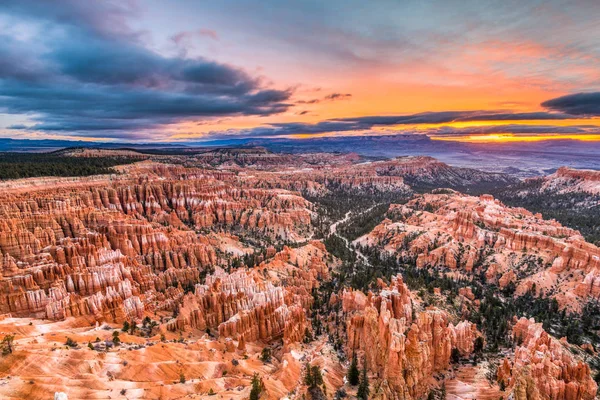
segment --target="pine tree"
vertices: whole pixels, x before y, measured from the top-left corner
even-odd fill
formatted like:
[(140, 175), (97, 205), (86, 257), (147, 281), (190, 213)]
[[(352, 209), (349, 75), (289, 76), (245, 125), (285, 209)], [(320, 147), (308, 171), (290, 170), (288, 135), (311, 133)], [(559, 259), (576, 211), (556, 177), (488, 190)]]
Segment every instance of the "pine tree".
[(133, 320), (130, 325), (130, 334), (132, 335), (134, 334), (136, 329), (137, 329), (137, 326), (135, 320)]
[(262, 387), (263, 385), (257, 373), (256, 372), (253, 376), (252, 381), (252, 388), (250, 394), (250, 400), (258, 400), (262, 391)]
[(312, 377), (313, 385), (311, 386), (316, 387), (322, 385), (324, 381), (319, 367), (315, 365), (311, 367), (312, 373)]
[(313, 341), (314, 339), (312, 334), (308, 328), (306, 328), (305, 331), (304, 343), (309, 343)]
[(307, 362), (305, 366), (305, 373), (304, 382), (306, 386), (310, 387), (314, 386), (314, 383), (312, 375), (312, 370), (310, 364)]
[(305, 374), (304, 381), (305, 385), (311, 388), (317, 387), (323, 384), (323, 378), (319, 367), (315, 365), (313, 366), (306, 362), (305, 369)]
[(362, 377), (361, 378), (357, 393), (357, 398), (361, 400), (368, 400), (369, 390), (369, 383), (367, 373), (367, 365), (366, 358), (363, 363)]
[(271, 349), (268, 347), (266, 347), (262, 350), (260, 358), (264, 363), (268, 363), (270, 362), (272, 357), (271, 353)]
[(116, 346), (120, 345), (121, 341), (119, 336), (119, 332), (117, 331), (113, 331), (113, 335), (112, 333), (113, 338), (112, 340), (113, 344), (118, 345)]
[(360, 374), (357, 363), (357, 358), (354, 354), (347, 374), (347, 378), (350, 384), (350, 385), (355, 386), (359, 383), (360, 378)]

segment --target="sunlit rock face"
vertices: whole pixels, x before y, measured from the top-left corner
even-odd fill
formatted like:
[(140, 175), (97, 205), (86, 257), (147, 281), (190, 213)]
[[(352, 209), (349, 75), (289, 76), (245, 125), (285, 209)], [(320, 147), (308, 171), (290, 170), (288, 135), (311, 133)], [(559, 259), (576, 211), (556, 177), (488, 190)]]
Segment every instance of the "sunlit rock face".
[(551, 296), (558, 300), (561, 307), (577, 312), (585, 302), (600, 295), (599, 271), (600, 267), (600, 249), (584, 240), (577, 231), (563, 226), (553, 220), (545, 220), (538, 214), (533, 214), (524, 209), (507, 207), (499, 201), (488, 195), (476, 197), (445, 190), (443, 195), (439, 192), (417, 196), (405, 205), (392, 205), (385, 220), (370, 233), (356, 240), (357, 245), (378, 247), (390, 254), (413, 259), (419, 268), (447, 268), (459, 274), (484, 276), (488, 283), (498, 284), (502, 288), (515, 284), (515, 296), (531, 292), (537, 296)]
[[(486, 341), (474, 323), (464, 319), (481, 304), (477, 285), (461, 286), (453, 303), (439, 286), (424, 294), (410, 291), (399, 274), (387, 282), (372, 282), (370, 293), (349, 289), (344, 262), (328, 252), (317, 228), (322, 207), (307, 200), (323, 196), (392, 194), (401, 200), (415, 196), (404, 205), (392, 204), (385, 220), (371, 232), (355, 241), (356, 246), (373, 246), (422, 268), (441, 269), (457, 279), (476, 278), (504, 289), (513, 287), (516, 297), (532, 290), (539, 296), (554, 296), (565, 309), (576, 310), (589, 298), (600, 298), (600, 268), (597, 248), (583, 241), (578, 232), (521, 209), (507, 207), (490, 196), (472, 197), (445, 189), (414, 196), (415, 189), (443, 183), (458, 187), (481, 181), (491, 184), (507, 180), (503, 175), (453, 168), (425, 156), (370, 162), (353, 155), (279, 155), (260, 151), (212, 152), (192, 158), (171, 158), (175, 165), (146, 161), (122, 167), (112, 176), (34, 179), (0, 183), (0, 333), (15, 334), (16, 351), (0, 358), (0, 397), (45, 399), (63, 391), (71, 398), (178, 398), (211, 396), (233, 399), (249, 399), (252, 378), (256, 372), (264, 382), (263, 399), (312, 398), (304, 382), (306, 363), (320, 367), (327, 399), (342, 389), (354, 398), (357, 388), (344, 383), (351, 355), (367, 361), (373, 398), (414, 400), (426, 398), (445, 382), (458, 395), (465, 386), (461, 373), (472, 374), (473, 391), (496, 399), (506, 394), (483, 378), (488, 365), (474, 349)], [(514, 349), (501, 349), (507, 356), (500, 366), (498, 377), (515, 399), (589, 399), (595, 388), (589, 368), (532, 321), (509, 321), (519, 345)], [(123, 330), (124, 321), (137, 322), (137, 332)], [(116, 333), (120, 335), (121, 347), (108, 348)], [(138, 328), (148, 317), (153, 325), (149, 331)], [(67, 337), (79, 342), (76, 348), (66, 345)], [(92, 151), (80, 153), (81, 158), (99, 156)], [(262, 356), (265, 349), (271, 350), (271, 360)]]
[(515, 178), (502, 174), (484, 172), (472, 169), (452, 167), (431, 157), (403, 157), (382, 161), (372, 161), (348, 163), (348, 159), (336, 160), (320, 155), (320, 162), (304, 163), (304, 168), (299, 168), (298, 163), (290, 164), (296, 167), (282, 168), (275, 172), (263, 169), (250, 174), (245, 171), (258, 187), (287, 189), (301, 191), (312, 196), (316, 196), (338, 191), (345, 191), (365, 193), (393, 193), (407, 196), (413, 193), (413, 189), (445, 187), (451, 187), (459, 189), (471, 187), (494, 187), (518, 182)]
[(461, 321), (456, 326), (452, 324), (447, 313), (434, 307), (418, 312), (413, 304), (413, 296), (399, 276), (394, 278), (390, 286), (382, 285), (381, 291), (377, 294), (370, 293), (366, 295), (359, 291), (346, 290), (342, 296), (343, 310), (347, 318), (348, 350), (349, 354), (363, 353), (371, 371), (382, 381), (383, 395), (385, 399), (420, 399), (427, 395), (433, 383), (431, 378), (435, 373), (445, 371), (449, 367), (452, 349), (456, 348), (462, 355), (469, 355), (473, 350), (473, 344), (477, 337), (481, 336), (474, 325), (467, 321)]
[(525, 318), (520, 318), (513, 327), (514, 338), (521, 344), (515, 350), (514, 359), (505, 359), (498, 371), (498, 379), (510, 388), (515, 400), (545, 399), (558, 400), (576, 400), (583, 399), (590, 400), (596, 398), (597, 384), (591, 377), (589, 365), (578, 359), (569, 349), (566, 341), (555, 339), (545, 332), (541, 324)]
[(600, 171), (592, 170), (581, 170), (565, 167), (560, 167), (555, 173), (543, 178), (541, 188), (542, 191), (559, 193), (571, 193), (582, 192), (592, 194), (600, 194)]
[(169, 323), (168, 330), (184, 330), (190, 328), (203, 330), (212, 329), (218, 332), (219, 337), (230, 338), (246, 342), (265, 341), (282, 338), (285, 344), (301, 341), (308, 326), (306, 312), (314, 301), (310, 291), (318, 286), (320, 281), (329, 278), (329, 268), (326, 263), (328, 255), (322, 243), (314, 241), (304, 246), (292, 249), (287, 247), (253, 269), (239, 269), (229, 274), (220, 269), (207, 277), (205, 283), (196, 285), (193, 293), (183, 296), (183, 305), (178, 317)]
[[(149, 163), (125, 167), (122, 175), (85, 178), (50, 178), (50, 185), (39, 179), (7, 182), (0, 196), (0, 258), (1, 280), (0, 313), (54, 319), (63, 319), (70, 316), (88, 315), (100, 320), (119, 320), (141, 316), (144, 309), (166, 301), (178, 292), (176, 287), (189, 287), (199, 282), (200, 271), (228, 262), (217, 254), (228, 237), (224, 231), (230, 230), (282, 240), (294, 241), (303, 240), (311, 234), (312, 205), (296, 193), (281, 189), (258, 189), (247, 187), (231, 173)], [(198, 230), (224, 233), (199, 234)]]

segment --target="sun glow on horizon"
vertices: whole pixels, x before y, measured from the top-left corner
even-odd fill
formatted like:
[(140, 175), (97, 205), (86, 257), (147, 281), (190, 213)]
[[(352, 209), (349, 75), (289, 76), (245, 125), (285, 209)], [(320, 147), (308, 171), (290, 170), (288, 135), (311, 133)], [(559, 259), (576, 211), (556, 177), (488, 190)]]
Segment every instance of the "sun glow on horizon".
[(581, 134), (577, 135), (569, 134), (549, 134), (527, 135), (520, 135), (512, 133), (493, 133), (495, 134), (473, 135), (439, 136), (432, 136), (430, 139), (440, 141), (455, 141), (475, 143), (491, 143), (514, 142), (534, 142), (552, 140), (567, 140), (590, 141), (600, 141), (600, 134)]

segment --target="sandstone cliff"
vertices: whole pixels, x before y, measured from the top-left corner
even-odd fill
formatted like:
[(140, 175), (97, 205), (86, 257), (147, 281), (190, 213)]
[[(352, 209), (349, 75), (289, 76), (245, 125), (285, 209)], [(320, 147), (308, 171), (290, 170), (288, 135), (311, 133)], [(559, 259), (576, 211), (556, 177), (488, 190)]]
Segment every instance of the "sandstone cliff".
[(535, 400), (539, 399), (560, 400), (590, 400), (596, 398), (597, 385), (591, 377), (589, 365), (578, 359), (569, 351), (567, 344), (552, 337), (542, 329), (542, 325), (522, 317), (515, 325), (513, 329), (514, 337), (520, 344), (516, 348), (513, 360), (505, 359), (498, 373), (498, 379), (510, 388), (515, 400)]
[(210, 229), (215, 231), (234, 230), (250, 235), (262, 235), (278, 240), (304, 240), (311, 232), (312, 205), (295, 193), (280, 189), (267, 190), (249, 187), (230, 173), (144, 162), (140, 164), (127, 166), (125, 176), (58, 179), (48, 185), (27, 180), (22, 185), (17, 181), (6, 183), (0, 199), (0, 313), (55, 319), (61, 319), (71, 316), (90, 315), (100, 320), (118, 320), (141, 316), (150, 301), (177, 287), (190, 287), (199, 282), (200, 271), (228, 263), (217, 255), (217, 248), (223, 247), (219, 234), (199, 235), (195, 230)]
[(563, 308), (577, 312), (590, 298), (599, 298), (600, 249), (584, 241), (577, 231), (562, 226), (554, 220), (543, 220), (539, 214), (533, 214), (524, 209), (508, 207), (488, 195), (476, 197), (451, 192), (446, 194), (427, 194), (416, 197), (405, 205), (391, 205), (388, 214), (392, 219), (386, 219), (369, 234), (355, 241), (356, 245), (378, 247), (390, 254), (414, 260), (418, 268), (448, 268), (467, 275), (485, 275), (487, 281), (504, 287), (515, 283), (516, 295), (521, 295), (534, 289), (534, 295), (553, 296)]
[(357, 291), (345, 290), (342, 298), (343, 310), (347, 318), (348, 354), (361, 352), (366, 358), (369, 368), (381, 382), (379, 397), (386, 399), (400, 399), (405, 400), (420, 399), (427, 395), (434, 384), (432, 375), (448, 370), (453, 347), (466, 356), (472, 352), (475, 339), (481, 335), (470, 322), (463, 321), (454, 326), (445, 311), (434, 308), (417, 311), (410, 292), (400, 276), (396, 276), (389, 287), (384, 287), (379, 294), (366, 295)]

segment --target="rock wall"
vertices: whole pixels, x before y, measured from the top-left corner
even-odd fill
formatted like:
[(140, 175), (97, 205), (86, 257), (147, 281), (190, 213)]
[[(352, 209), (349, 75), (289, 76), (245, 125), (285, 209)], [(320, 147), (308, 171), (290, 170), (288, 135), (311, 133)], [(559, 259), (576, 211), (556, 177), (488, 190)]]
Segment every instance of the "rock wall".
[(315, 241), (298, 248), (285, 247), (271, 259), (250, 270), (244, 268), (236, 270), (229, 274), (220, 269), (206, 278), (205, 284), (196, 284), (194, 293), (185, 295), (179, 316), (168, 324), (168, 330), (183, 330), (189, 327), (202, 330), (209, 329), (218, 331), (219, 337), (236, 339), (240, 341), (249, 342), (260, 340), (267, 341), (282, 337), (286, 344), (303, 340), (308, 325), (306, 314), (312, 303), (311, 290), (317, 287), (320, 280), (327, 278), (329, 273), (326, 262), (328, 255), (322, 243)]
[(513, 360), (505, 359), (498, 371), (498, 380), (502, 382), (510, 389), (515, 400), (590, 400), (596, 398), (597, 385), (590, 375), (590, 368), (586, 363), (577, 359), (569, 350), (565, 340), (557, 340), (544, 331), (541, 324), (521, 317), (513, 327), (513, 333), (516, 340), (521, 343), (516, 349)]
[[(55, 179), (51, 185), (27, 180), (29, 190), (17, 182), (11, 182), (0, 195), (0, 313), (56, 319), (87, 314), (99, 320), (118, 320), (141, 316), (145, 308), (152, 307), (149, 300), (175, 293), (169, 288), (189, 288), (199, 282), (201, 271), (227, 262), (216, 254), (221, 244), (218, 233), (203, 236), (190, 229), (210, 229), (214, 231), (234, 229), (253, 235), (260, 235), (293, 241), (305, 239), (311, 232), (312, 205), (297, 194), (284, 190), (268, 190), (251, 188), (231, 173), (149, 163), (127, 166), (127, 175), (110, 177)], [(224, 238), (231, 243), (232, 239), (224, 233)]]
[(388, 253), (403, 258), (414, 260), (418, 268), (449, 268), (463, 274), (483, 274), (489, 282), (505, 287), (514, 282), (517, 295), (521, 295), (535, 288), (535, 295), (551, 296), (557, 299), (561, 307), (577, 312), (590, 297), (597, 298), (600, 294), (600, 248), (584, 241), (577, 231), (564, 227), (555, 221), (543, 220), (539, 214), (533, 214), (523, 209), (508, 207), (488, 195), (478, 197), (463, 195), (456, 192), (419, 195), (405, 205), (391, 205), (386, 219), (370, 233), (356, 240), (356, 244), (364, 246), (375, 246)]
[(427, 395), (432, 384), (431, 377), (436, 373), (445, 371), (449, 366), (452, 349), (456, 348), (464, 355), (472, 353), (474, 340), (481, 335), (470, 322), (463, 321), (454, 326), (445, 312), (435, 308), (429, 308), (423, 311), (417, 312), (410, 292), (400, 276), (396, 276), (389, 287), (384, 287), (377, 295), (348, 290), (344, 291), (342, 298), (342, 306), (346, 317), (348, 340), (348, 355), (358, 352), (363, 353), (369, 367), (381, 384), (383, 398), (408, 400), (419, 399)]

